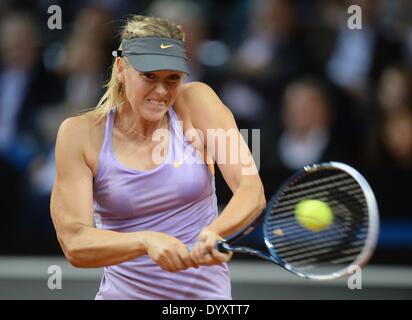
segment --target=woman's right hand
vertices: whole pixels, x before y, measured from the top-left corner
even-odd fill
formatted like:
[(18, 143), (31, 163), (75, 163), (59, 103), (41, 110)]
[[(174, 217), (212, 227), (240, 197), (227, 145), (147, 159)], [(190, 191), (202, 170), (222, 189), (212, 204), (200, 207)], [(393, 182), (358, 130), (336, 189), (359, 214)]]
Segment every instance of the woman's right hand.
[(176, 238), (168, 235), (164, 233), (148, 231), (144, 240), (146, 251), (150, 258), (164, 270), (166, 271), (173, 272), (184, 270), (191, 267), (198, 268), (198, 266), (191, 258), (189, 250), (185, 244)]

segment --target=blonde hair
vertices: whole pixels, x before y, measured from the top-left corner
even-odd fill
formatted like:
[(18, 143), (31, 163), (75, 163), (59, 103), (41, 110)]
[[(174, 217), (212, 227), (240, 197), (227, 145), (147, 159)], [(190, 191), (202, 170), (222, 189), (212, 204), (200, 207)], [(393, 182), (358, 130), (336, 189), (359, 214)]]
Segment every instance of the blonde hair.
[[(127, 21), (121, 32), (121, 41), (119, 49), (121, 49), (124, 41), (132, 38), (145, 37), (162, 37), (184, 41), (185, 41), (185, 35), (182, 27), (162, 18), (152, 17), (137, 15), (132, 15)], [(112, 67), (111, 75), (109, 80), (104, 86), (106, 90), (95, 108), (86, 112), (92, 115), (95, 120), (99, 122), (108, 114), (113, 107), (119, 108), (124, 103), (124, 89), (122, 84), (118, 80), (118, 69), (114, 60)]]

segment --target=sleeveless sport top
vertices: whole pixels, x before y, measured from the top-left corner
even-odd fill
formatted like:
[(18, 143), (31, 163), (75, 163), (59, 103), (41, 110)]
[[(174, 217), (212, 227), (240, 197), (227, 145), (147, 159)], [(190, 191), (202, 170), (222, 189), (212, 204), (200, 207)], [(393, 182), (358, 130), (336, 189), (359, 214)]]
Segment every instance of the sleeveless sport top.
[[(212, 222), (218, 215), (214, 176), (199, 156), (195, 149), (186, 139), (174, 109), (170, 107), (168, 111), (169, 119), (169, 146), (165, 161), (152, 170), (140, 171), (127, 168), (117, 160), (112, 148), (112, 133), (115, 115), (115, 107), (107, 116), (103, 143), (99, 157), (98, 170), (93, 182), (94, 216), (97, 228), (122, 232), (151, 231), (163, 232), (179, 239), (190, 248), (194, 245), (201, 230)], [(147, 254), (114, 266), (105, 267), (99, 290), (95, 299), (231, 299), (230, 279), (227, 264), (191, 268), (174, 273), (162, 270)]]

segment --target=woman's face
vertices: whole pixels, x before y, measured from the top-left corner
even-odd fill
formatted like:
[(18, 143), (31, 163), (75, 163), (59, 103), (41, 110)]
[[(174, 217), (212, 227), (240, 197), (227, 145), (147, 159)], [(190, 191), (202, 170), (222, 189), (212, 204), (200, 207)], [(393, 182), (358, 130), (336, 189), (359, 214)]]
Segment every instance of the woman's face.
[(286, 94), (284, 116), (283, 120), (285, 127), (299, 134), (305, 134), (312, 129), (326, 128), (330, 125), (331, 117), (329, 106), (320, 92), (313, 88), (302, 85), (295, 85), (294, 87), (290, 87)]
[(386, 146), (390, 151), (395, 158), (401, 161), (410, 161), (412, 154), (412, 116), (410, 113), (401, 111), (398, 113), (388, 117), (385, 124), (383, 134), (383, 140)]
[(184, 74), (181, 72), (165, 70), (153, 72), (142, 72), (135, 70), (132, 66), (126, 65), (122, 60), (122, 65), (118, 65), (119, 69), (119, 80), (124, 84), (126, 97), (127, 101), (134, 113), (137, 113), (146, 120), (151, 121), (159, 121), (176, 99)]

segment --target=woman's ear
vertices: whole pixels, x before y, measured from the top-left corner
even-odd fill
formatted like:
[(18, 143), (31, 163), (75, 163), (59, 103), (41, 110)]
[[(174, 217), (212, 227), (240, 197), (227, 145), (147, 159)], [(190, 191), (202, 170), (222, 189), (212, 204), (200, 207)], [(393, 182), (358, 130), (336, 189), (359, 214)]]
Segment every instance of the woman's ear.
[(117, 72), (117, 77), (119, 82), (123, 84), (124, 84), (124, 76), (125, 66), (124, 62), (121, 57), (116, 57), (115, 64), (116, 64)]

